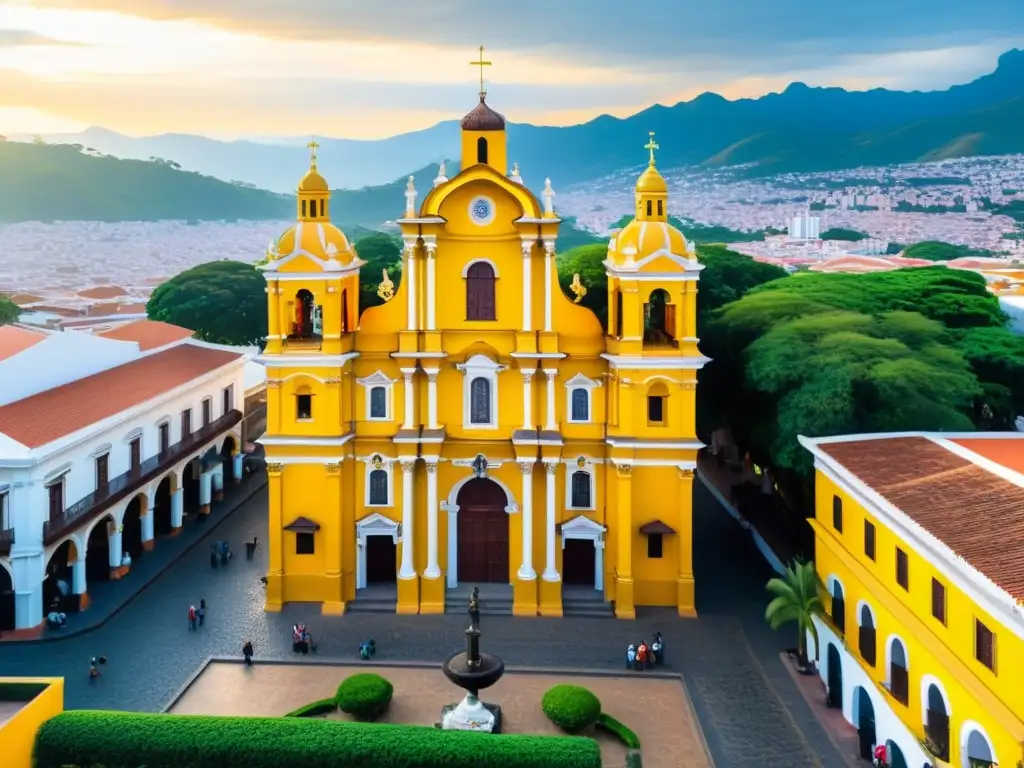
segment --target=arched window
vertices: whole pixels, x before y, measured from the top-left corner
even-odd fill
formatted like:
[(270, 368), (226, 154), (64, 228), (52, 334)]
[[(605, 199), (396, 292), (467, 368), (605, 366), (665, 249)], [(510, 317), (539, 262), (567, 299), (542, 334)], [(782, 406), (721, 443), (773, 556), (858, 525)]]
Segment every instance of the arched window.
[(661, 382), (657, 382), (650, 387), (647, 393), (647, 410), (648, 424), (652, 426), (665, 426), (667, 423), (667, 402), (669, 394), (666, 385)]
[(319, 217), (325, 217), (325, 212), (326, 200), (321, 199), (319, 203)]
[(490, 424), (492, 419), (491, 414), (491, 387), (489, 379), (478, 377), (471, 382), (470, 401), (470, 423), (475, 424)]
[(388, 473), (382, 469), (375, 469), (370, 472), (369, 481), (370, 485), (369, 502), (372, 505), (388, 505)]
[(571, 480), (571, 506), (575, 508), (589, 509), (591, 506), (591, 474), (585, 471), (580, 470), (573, 472)]
[(621, 339), (623, 335), (624, 318), (623, 320), (623, 295), (620, 290), (616, 290), (615, 299), (615, 336)]
[(653, 209), (653, 202), (650, 200), (646, 200), (646, 215), (651, 217)]
[(664, 215), (663, 201), (658, 199), (657, 204), (657, 213), (659, 217), (663, 215)]
[(874, 667), (876, 663), (876, 630), (874, 626), (872, 611), (866, 603), (860, 607), (859, 622), (859, 647), (861, 656), (867, 664)]
[(487, 139), (481, 136), (477, 141), (477, 163), (482, 164), (486, 164), (488, 161), (488, 148)]
[(387, 394), (385, 386), (375, 386), (370, 389), (370, 419), (387, 419)]
[(347, 288), (342, 290), (341, 301), (341, 315), (342, 333), (349, 333), (348, 313), (348, 301)]
[(301, 204), (301, 216), (306, 219), (307, 216), (307, 201), (302, 199)]
[(907, 707), (909, 701), (909, 668), (906, 650), (901, 640), (894, 636), (890, 638), (889, 655), (889, 690), (894, 699)]
[(313, 294), (308, 289), (301, 289), (296, 294), (294, 303), (295, 311), (295, 317), (291, 336), (296, 339), (312, 339), (315, 335), (314, 323), (315, 301)]
[(495, 273), (493, 267), (487, 262), (479, 261), (470, 265), (466, 273), (466, 320), (483, 320), (488, 321), (496, 319), (495, 287)]
[(590, 399), (589, 392), (586, 388), (578, 387), (572, 390), (571, 397), (571, 408), (570, 421), (577, 422), (588, 422), (590, 419)]
[(655, 289), (650, 295), (644, 306), (644, 325), (643, 346), (647, 348), (668, 347), (678, 348), (678, 342), (675, 338), (676, 317), (675, 312), (675, 305), (671, 303), (671, 297), (665, 289)]
[(831, 595), (831, 609), (830, 614), (832, 621), (836, 628), (840, 633), (845, 633), (845, 606), (844, 595), (842, 586), (838, 580), (834, 579), (832, 584)]
[(842, 499), (837, 495), (833, 495), (833, 527), (837, 532), (842, 533), (843, 527), (843, 508)]
[(944, 761), (949, 761), (950, 723), (950, 714), (945, 703), (945, 698), (942, 692), (936, 684), (932, 683), (928, 686), (925, 706), (927, 707), (925, 715), (926, 719), (925, 728), (926, 737), (932, 742), (932, 748), (936, 749), (936, 757)]

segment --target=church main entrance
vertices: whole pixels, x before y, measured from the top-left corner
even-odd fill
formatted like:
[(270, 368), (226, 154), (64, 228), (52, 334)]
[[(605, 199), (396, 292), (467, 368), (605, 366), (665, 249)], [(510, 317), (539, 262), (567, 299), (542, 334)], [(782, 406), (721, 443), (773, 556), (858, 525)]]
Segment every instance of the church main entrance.
[(498, 484), (486, 478), (474, 478), (465, 484), (459, 491), (456, 502), (458, 506), (458, 580), (463, 583), (509, 583), (509, 520), (505, 509), (508, 503), (504, 492)]

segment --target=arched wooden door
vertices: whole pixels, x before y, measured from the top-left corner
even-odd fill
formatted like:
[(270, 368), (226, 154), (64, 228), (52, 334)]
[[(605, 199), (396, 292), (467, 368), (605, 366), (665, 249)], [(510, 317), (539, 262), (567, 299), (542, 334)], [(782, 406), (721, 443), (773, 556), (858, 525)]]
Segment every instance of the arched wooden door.
[(508, 503), (503, 489), (490, 479), (475, 478), (464, 485), (457, 496), (458, 514), (458, 580), (464, 583), (509, 583), (509, 520), (505, 509)]

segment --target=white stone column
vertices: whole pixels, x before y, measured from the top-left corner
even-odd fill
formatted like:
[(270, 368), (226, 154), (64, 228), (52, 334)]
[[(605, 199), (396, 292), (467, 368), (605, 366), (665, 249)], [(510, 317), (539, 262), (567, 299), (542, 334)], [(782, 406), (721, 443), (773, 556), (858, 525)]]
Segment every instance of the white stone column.
[(29, 590), (15, 589), (15, 629), (32, 629), (38, 627), (42, 622), (44, 617), (43, 610), (43, 595), (42, 582)]
[(86, 557), (83, 553), (72, 563), (72, 593), (75, 595), (81, 595), (87, 593), (87, 580), (86, 565), (87, 561)]
[(594, 542), (595, 550), (595, 591), (603, 591), (604, 558), (605, 542), (601, 539)]
[(407, 329), (414, 331), (418, 329), (417, 318), (417, 288), (415, 262), (415, 240), (406, 240), (404, 250), (406, 258), (406, 267), (402, 279), (403, 284), (407, 287)]
[(424, 371), (428, 378), (428, 429), (433, 430), (439, 429), (438, 418), (438, 401), (437, 378), (439, 369), (425, 369)]
[(560, 575), (557, 569), (556, 560), (556, 476), (558, 464), (551, 462), (545, 464), (546, 474), (546, 520), (545, 541), (546, 549), (545, 568), (543, 574), (543, 580), (550, 582), (556, 582), (560, 580)]
[(436, 330), (436, 299), (435, 258), (436, 244), (433, 242), (426, 242), (425, 246), (427, 258), (427, 294), (426, 298), (427, 306), (426, 331), (432, 331)]
[(459, 509), (458, 505), (452, 505), (447, 508), (448, 518), (448, 525), (447, 548), (448, 553), (446, 575), (446, 586), (449, 588), (454, 588), (458, 586), (458, 544), (457, 527), (458, 519), (457, 515)]
[(183, 489), (181, 487), (171, 495), (171, 525), (172, 529), (178, 529), (182, 527), (184, 514), (183, 503)]
[(111, 571), (116, 571), (121, 567), (123, 558), (122, 543), (122, 534), (119, 526), (113, 528), (108, 537), (109, 546), (108, 553), (108, 564)]
[(213, 470), (211, 480), (212, 484), (213, 500), (216, 501), (223, 501), (224, 485), (224, 474), (223, 463), (221, 463)]
[(557, 431), (555, 385), (555, 378), (557, 374), (557, 369), (543, 369), (547, 378), (546, 385), (546, 403), (545, 424), (544, 429), (547, 431)]
[(518, 571), (518, 577), (522, 580), (532, 580), (537, 577), (533, 565), (533, 511), (532, 474), (533, 464), (529, 462), (521, 462), (519, 466), (522, 474), (522, 501), (521, 506), (522, 528), (522, 563)]
[(423, 575), (427, 578), (439, 578), (441, 574), (438, 561), (438, 508), (437, 461), (435, 456), (426, 459), (427, 481), (427, 503), (428, 507), (427, 514), (427, 542), (428, 548), (427, 565)]
[(151, 549), (155, 533), (154, 530), (155, 508), (151, 507), (146, 510), (145, 515), (141, 517), (141, 538), (144, 549)]
[(403, 476), (402, 527), (402, 559), (399, 577), (403, 579), (411, 579), (416, 577), (414, 562), (414, 505), (413, 480), (414, 460), (402, 460), (401, 465)]
[(402, 368), (400, 369), (404, 376), (404, 412), (403, 429), (411, 429), (415, 426), (413, 422), (415, 415), (415, 403), (414, 380), (415, 368)]
[(532, 379), (536, 369), (522, 369), (523, 383), (523, 430), (530, 431), (534, 429), (533, 422), (532, 387)]
[(545, 301), (544, 332), (552, 332), (552, 314), (554, 262), (555, 242), (548, 240), (544, 240), (545, 256)]
[(532, 329), (532, 253), (534, 241), (526, 242), (522, 243), (523, 266), (523, 332), (530, 332)]

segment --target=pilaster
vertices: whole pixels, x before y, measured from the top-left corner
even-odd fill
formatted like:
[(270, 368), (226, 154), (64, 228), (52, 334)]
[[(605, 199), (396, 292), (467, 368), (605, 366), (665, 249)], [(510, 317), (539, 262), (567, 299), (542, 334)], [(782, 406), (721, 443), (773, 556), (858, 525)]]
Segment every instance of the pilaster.
[(145, 551), (152, 551), (155, 545), (155, 541), (154, 537), (155, 533), (154, 529), (155, 511), (154, 507), (149, 507), (142, 516), (140, 520), (141, 524), (141, 530), (142, 546)]
[(329, 462), (324, 465), (326, 476), (326, 496), (323, 501), (327, 509), (331, 512), (330, 519), (332, 523), (324, 527), (325, 565), (326, 594), (333, 598), (322, 603), (321, 612), (325, 615), (343, 615), (346, 610), (346, 603), (344, 599), (342, 577), (342, 566), (341, 525), (343, 525), (341, 480), (341, 462)]
[(533, 462), (525, 461), (518, 464), (522, 477), (520, 512), (521, 520), (521, 564), (517, 571), (514, 583), (514, 591), (513, 614), (519, 616), (536, 616), (538, 611), (538, 591), (536, 573), (533, 566)]
[(556, 557), (557, 519), (556, 481), (559, 464), (554, 461), (545, 461), (545, 567), (540, 584), (540, 615), (545, 616), (561, 616), (563, 611), (562, 604), (562, 582), (558, 571)]
[(616, 583), (615, 606), (615, 614), (618, 619), (635, 619), (634, 584), (632, 573), (632, 548), (634, 531), (632, 521), (632, 489), (631, 484), (632, 464), (618, 464), (616, 468), (617, 515), (616, 524), (616, 558), (615, 579)]
[(694, 473), (693, 469), (683, 469), (678, 472), (680, 476), (678, 498), (677, 536), (678, 548), (677, 607), (679, 615), (683, 617), (696, 617), (695, 596), (695, 584), (693, 572), (692, 539), (693, 526), (692, 521), (693, 487)]
[(274, 462), (267, 462), (268, 486), (268, 508), (269, 512), (268, 531), (268, 568), (266, 589), (265, 612), (280, 612), (283, 607), (283, 578), (283, 538), (284, 534), (283, 507), (283, 464)]
[(400, 614), (415, 614), (419, 612), (419, 578), (415, 569), (414, 558), (415, 549), (414, 508), (414, 476), (415, 458), (409, 457), (401, 459), (402, 477), (402, 502), (401, 565), (397, 584), (398, 598), (396, 612)]
[(437, 457), (425, 457), (425, 465), (427, 476), (427, 564), (421, 580), (420, 613), (427, 614), (437, 614), (444, 613), (445, 603), (445, 584), (439, 564), (438, 556), (439, 536), (439, 501), (438, 496)]

